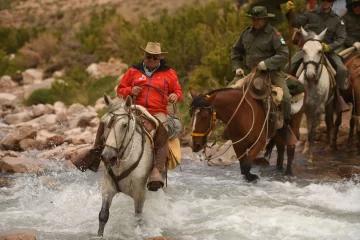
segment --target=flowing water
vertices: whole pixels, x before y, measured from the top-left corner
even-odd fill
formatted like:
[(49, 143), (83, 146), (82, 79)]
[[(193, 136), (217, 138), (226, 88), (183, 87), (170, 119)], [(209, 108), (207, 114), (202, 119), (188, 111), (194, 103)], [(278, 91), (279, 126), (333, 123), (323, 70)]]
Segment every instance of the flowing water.
[[(238, 164), (230, 167), (209, 167), (203, 162), (191, 162), (192, 154), (183, 159), (181, 172), (179, 168), (168, 173), (168, 187), (157, 192), (148, 192), (142, 217), (135, 218), (132, 199), (122, 194), (115, 195), (110, 211), (110, 218), (105, 228), (104, 239), (140, 239), (162, 235), (171, 239), (186, 240), (200, 239), (213, 240), (264, 239), (360, 239), (360, 185), (351, 181), (321, 182), (307, 181), (295, 178), (286, 179), (282, 177), (262, 176), (258, 167), (252, 168), (254, 173), (260, 174), (260, 180), (256, 183), (247, 183), (241, 176)], [(38, 175), (11, 175), (14, 181), (13, 187), (0, 187), (0, 236), (7, 232), (29, 232), (44, 240), (61, 239), (97, 239), (98, 216), (101, 206), (101, 189), (103, 172), (82, 172), (65, 166), (63, 162), (51, 162), (53, 171)]]

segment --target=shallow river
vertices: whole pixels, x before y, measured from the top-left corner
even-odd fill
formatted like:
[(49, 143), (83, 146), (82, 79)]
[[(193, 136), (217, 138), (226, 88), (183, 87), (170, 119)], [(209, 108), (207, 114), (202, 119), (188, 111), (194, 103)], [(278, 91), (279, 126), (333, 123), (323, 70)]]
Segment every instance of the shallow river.
[[(229, 167), (209, 167), (203, 162), (196, 162), (188, 160), (192, 155), (184, 157), (181, 168), (170, 172), (168, 176), (168, 187), (163, 190), (148, 193), (141, 219), (134, 217), (133, 199), (121, 194), (116, 195), (110, 210), (110, 218), (105, 228), (104, 239), (141, 239), (160, 235), (179, 240), (205, 239), (210, 240), (269, 239), (360, 239), (360, 185), (353, 182), (310, 182), (295, 178), (285, 179), (281, 177), (263, 176), (259, 173), (259, 167), (253, 168), (253, 172), (260, 174), (260, 179), (256, 184), (247, 183), (240, 175), (239, 164)], [(0, 187), (0, 236), (6, 232), (27, 232), (34, 233), (38, 239), (50, 240), (55, 239), (97, 239), (98, 216), (101, 206), (101, 189), (103, 172), (94, 173), (90, 172), (83, 173), (77, 170), (66, 168), (59, 162), (53, 162), (52, 171), (45, 174), (47, 177), (36, 175), (14, 175), (15, 184), (12, 188)]]

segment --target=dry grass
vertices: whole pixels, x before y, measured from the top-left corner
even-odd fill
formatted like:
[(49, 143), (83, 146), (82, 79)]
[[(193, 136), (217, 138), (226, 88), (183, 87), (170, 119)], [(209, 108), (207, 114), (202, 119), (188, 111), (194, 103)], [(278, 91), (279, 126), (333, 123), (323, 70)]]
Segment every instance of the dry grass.
[[(9, 7), (0, 11), (0, 26), (6, 26), (17, 27), (24, 26), (43, 25), (50, 26), (55, 24), (74, 24), (88, 19), (89, 13), (95, 9), (99, 9), (102, 7), (116, 8), (117, 13), (121, 14), (128, 20), (135, 20), (140, 14), (149, 17), (149, 18), (156, 17), (161, 10), (165, 8), (171, 13), (172, 13), (185, 4), (191, 5), (198, 2), (204, 4), (213, 0), (150, 0), (146, 1), (142, 0), (26, 0), (28, 1), (14, 0)], [(58, 16), (61, 11), (62, 17), (53, 22), (54, 16)]]

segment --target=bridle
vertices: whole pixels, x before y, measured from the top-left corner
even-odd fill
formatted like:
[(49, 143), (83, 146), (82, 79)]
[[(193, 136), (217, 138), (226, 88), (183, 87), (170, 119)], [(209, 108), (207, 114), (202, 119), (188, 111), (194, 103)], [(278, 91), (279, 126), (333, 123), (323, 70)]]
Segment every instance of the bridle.
[[(320, 65), (323, 59), (324, 54), (322, 51), (320, 59), (318, 62), (311, 60), (305, 62), (304, 60), (303, 63), (303, 67), (305, 76), (307, 71), (307, 66), (310, 64), (314, 65), (316, 74), (317, 76), (315, 82), (317, 85), (318, 81), (318, 76), (320, 75), (319, 72)], [(309, 39), (305, 41), (303, 45), (307, 42), (310, 41), (316, 41), (321, 43), (321, 41), (317, 39)]]
[(216, 116), (216, 111), (210, 106), (206, 107), (195, 107), (197, 108), (191, 107), (190, 110), (194, 109), (194, 113), (192, 114), (192, 124), (196, 124), (193, 121), (195, 120), (194, 117), (195, 116), (201, 111), (204, 110), (208, 111), (211, 116), (210, 120), (209, 121), (209, 126), (205, 132), (203, 133), (196, 132), (192, 131), (191, 136), (196, 137), (203, 137), (203, 144), (206, 145), (208, 136), (209, 136), (212, 131), (215, 127), (218, 121), (218, 120)]
[[(110, 129), (111, 128), (113, 129), (116, 143), (116, 147), (106, 144), (107, 137), (108, 139), (110, 132), (110, 130), (107, 135), (103, 140), (104, 145), (113, 149), (118, 153), (117, 161), (116, 162), (116, 166), (119, 168), (120, 162), (124, 162), (128, 160), (128, 159), (132, 154), (134, 150), (134, 145), (132, 140), (135, 133), (138, 120), (133, 112), (129, 111), (128, 113), (116, 114), (110, 111), (111, 118), (106, 127)], [(141, 134), (142, 138), (141, 151), (136, 161), (128, 168), (124, 171), (118, 176), (115, 175), (113, 170), (110, 165), (106, 165), (106, 169), (113, 181), (116, 188), (118, 192), (122, 192), (118, 183), (121, 180), (127, 177), (138, 165), (143, 155), (144, 151), (144, 146), (146, 141), (145, 134), (145, 130), (142, 124), (138, 124), (141, 128)], [(115, 123), (124, 118), (124, 117), (128, 117), (127, 125), (124, 136), (119, 147), (117, 144), (118, 142), (117, 140), (117, 136), (115, 128), (113, 127)], [(130, 137), (129, 136), (129, 141), (125, 142), (127, 136), (128, 136), (130, 129), (130, 121), (134, 121), (133, 130)], [(131, 142), (131, 150), (124, 160), (123, 158), (126, 150), (129, 146)]]

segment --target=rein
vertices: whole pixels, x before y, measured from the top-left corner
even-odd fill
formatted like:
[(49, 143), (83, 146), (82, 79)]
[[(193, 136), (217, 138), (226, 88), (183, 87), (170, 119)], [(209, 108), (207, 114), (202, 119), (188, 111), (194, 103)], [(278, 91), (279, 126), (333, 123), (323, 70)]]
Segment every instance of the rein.
[[(251, 108), (252, 112), (252, 126), (244, 137), (228, 145), (228, 148), (221, 154), (210, 158), (205, 155), (206, 156), (208, 161), (212, 161), (211, 160), (219, 157), (224, 154), (229, 150), (231, 146), (238, 143), (242, 141), (249, 135), (253, 128), (255, 119), (253, 106), (249, 102), (246, 97), (246, 93), (247, 93), (249, 88), (245, 88), (245, 83), (243, 86), (243, 95), (236, 109), (224, 128), (223, 133), (229, 125), (229, 124), (234, 117), (238, 110), (239, 110), (240, 106), (244, 100), (244, 98)], [(206, 135), (212, 131), (216, 124), (214, 124), (214, 115), (216, 119), (216, 113), (214, 109), (210, 106), (209, 105), (210, 112), (214, 113), (210, 121), (211, 121), (210, 125), (208, 129), (204, 134), (200, 133), (196, 133), (192, 132), (191, 136), (199, 136), (204, 138), (203, 140), (205, 143), (206, 147), (208, 147), (206, 144), (208, 136)], [(251, 150), (259, 140), (264, 130), (265, 125), (267, 122), (270, 111), (270, 107), (268, 107), (268, 111), (265, 119), (260, 133), (257, 139), (252, 146), (246, 150), (244, 154), (237, 158), (238, 161), (241, 158)], [(251, 83), (256, 73), (256, 68), (254, 68), (251, 72), (250, 74), (252, 74), (250, 82), (247, 84), (251, 84)], [(207, 95), (205, 96), (208, 98), (211, 96)], [(270, 104), (269, 100), (268, 99), (268, 104)]]
[[(112, 128), (116, 122), (125, 117), (128, 116), (128, 122), (125, 134), (123, 138), (119, 147), (118, 146), (114, 147), (106, 144), (106, 139), (109, 137), (110, 131), (106, 137), (105, 141), (105, 146), (115, 149), (118, 154), (116, 165), (118, 168), (121, 161), (126, 162), (132, 154), (134, 149), (134, 145), (132, 140), (135, 133), (137, 124), (136, 120), (133, 114), (129, 111), (128, 113), (124, 114), (117, 114), (111, 113), (112, 115), (107, 127)], [(118, 183), (123, 179), (127, 177), (138, 165), (144, 153), (144, 146), (146, 141), (144, 131), (145, 133), (144, 127), (140, 124), (142, 141), (141, 146), (141, 150), (140, 154), (135, 162), (127, 169), (118, 176), (116, 176), (111, 166), (106, 164), (106, 168), (108, 173), (112, 179), (115, 185), (118, 192), (122, 192)], [(128, 142), (126, 144), (124, 148), (123, 146), (126, 138), (129, 132), (130, 124), (129, 124), (132, 119), (134, 122), (134, 127), (131, 135)], [(125, 160), (122, 160), (124, 156), (126, 150), (130, 144), (132, 142), (130, 153), (126, 156)], [(116, 145), (117, 143), (116, 130), (113, 128), (115, 137)], [(120, 116), (117, 120), (116, 118)]]

